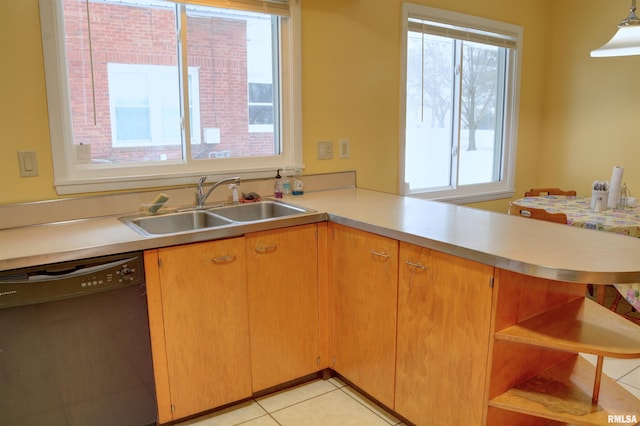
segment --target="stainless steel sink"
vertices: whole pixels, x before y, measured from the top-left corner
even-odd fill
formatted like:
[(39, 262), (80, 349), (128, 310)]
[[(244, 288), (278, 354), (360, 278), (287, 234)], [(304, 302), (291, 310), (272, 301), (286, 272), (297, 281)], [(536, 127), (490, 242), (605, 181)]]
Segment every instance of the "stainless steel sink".
[(198, 210), (196, 211), (179, 212), (155, 216), (146, 216), (131, 218), (122, 218), (123, 222), (131, 227), (138, 232), (144, 235), (159, 235), (180, 233), (198, 230), (202, 230), (229, 225), (233, 222), (224, 218), (213, 214), (207, 211)]
[(319, 213), (315, 211), (270, 200), (252, 203), (240, 204), (209, 208), (205, 210), (197, 209), (181, 211), (151, 216), (136, 216), (120, 217), (121, 221), (134, 230), (144, 236), (153, 236), (183, 234), (218, 229), (225, 232), (231, 229), (241, 230), (252, 224), (291, 218), (292, 220), (307, 213)]
[(217, 215), (236, 222), (251, 222), (278, 218), (302, 214), (309, 212), (309, 210), (302, 208), (278, 202), (270, 201), (259, 202), (220, 207), (208, 210)]

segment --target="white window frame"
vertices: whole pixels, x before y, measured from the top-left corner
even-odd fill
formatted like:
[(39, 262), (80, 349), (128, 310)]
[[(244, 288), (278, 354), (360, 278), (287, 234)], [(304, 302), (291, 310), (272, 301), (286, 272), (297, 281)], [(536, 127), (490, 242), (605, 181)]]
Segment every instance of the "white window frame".
[[(519, 100), (523, 29), (519, 26), (445, 10), (409, 3), (403, 3), (402, 14), (402, 68), (400, 90), (400, 144), (398, 190), (399, 194), (420, 198), (439, 200), (461, 204), (513, 197), (515, 190), (515, 175), (519, 106)], [(515, 38), (516, 46), (511, 56), (507, 73), (507, 92), (505, 110), (503, 155), (501, 179), (497, 182), (458, 186), (454, 185), (448, 187), (422, 192), (411, 191), (405, 181), (406, 104), (407, 82), (407, 55), (409, 27), (408, 22), (410, 17), (462, 27), (502, 34)]]
[(146, 163), (138, 163), (133, 167), (125, 165), (99, 164), (77, 160), (80, 146), (72, 143), (71, 119), (62, 10), (58, 0), (40, 0), (40, 12), (48, 103), (50, 133), (54, 174), (54, 185), (58, 194), (71, 194), (192, 184), (202, 175), (208, 176), (212, 181), (233, 175), (248, 179), (272, 177), (275, 169), (285, 167), (290, 169), (304, 168), (302, 160), (301, 75), (301, 21), (299, 0), (289, 0), (289, 21), (281, 27), (281, 41), (279, 59), (281, 94), (280, 116), (281, 154), (267, 157), (232, 158), (205, 160), (174, 160)]

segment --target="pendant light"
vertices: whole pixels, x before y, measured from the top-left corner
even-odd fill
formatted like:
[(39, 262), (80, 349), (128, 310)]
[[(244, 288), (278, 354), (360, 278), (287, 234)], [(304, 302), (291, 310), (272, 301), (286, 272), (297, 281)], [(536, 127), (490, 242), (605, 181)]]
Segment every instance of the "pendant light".
[(632, 0), (629, 16), (618, 24), (618, 30), (611, 40), (601, 47), (591, 51), (591, 57), (602, 57), (621, 56), (640, 55), (640, 20), (635, 13), (636, 9), (636, 0)]

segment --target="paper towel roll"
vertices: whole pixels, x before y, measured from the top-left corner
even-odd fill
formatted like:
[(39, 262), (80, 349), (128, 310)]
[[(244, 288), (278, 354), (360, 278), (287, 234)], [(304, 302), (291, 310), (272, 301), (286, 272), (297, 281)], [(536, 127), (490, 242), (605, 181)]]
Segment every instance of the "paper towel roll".
[(620, 189), (622, 184), (622, 179), (624, 168), (619, 166), (614, 166), (613, 169), (610, 181), (609, 191), (609, 195), (607, 205), (608, 208), (616, 208), (618, 201), (620, 193)]

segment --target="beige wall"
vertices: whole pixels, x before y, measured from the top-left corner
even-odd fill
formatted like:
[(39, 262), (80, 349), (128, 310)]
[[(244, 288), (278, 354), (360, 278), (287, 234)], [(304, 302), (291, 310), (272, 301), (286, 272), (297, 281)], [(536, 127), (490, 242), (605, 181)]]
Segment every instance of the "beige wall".
[[(358, 186), (389, 192), (397, 192), (398, 157), (401, 41), (401, 0), (303, 0), (303, 108), (304, 118), (305, 164), (314, 171), (328, 171), (349, 168), (357, 170)], [(467, 13), (524, 26), (524, 50), (520, 112), (518, 170), (518, 187), (524, 187), (535, 176), (535, 165), (526, 161), (534, 152), (533, 144), (541, 139), (545, 54), (545, 25), (548, 1), (544, 0), (505, 1), (501, 0), (414, 0), (415, 3)], [(317, 161), (313, 157), (315, 140), (337, 140), (347, 137), (351, 140), (352, 160)], [(506, 212), (507, 200), (476, 204), (480, 207)]]
[[(517, 194), (531, 186), (554, 185), (574, 188), (585, 195), (593, 179), (608, 179), (613, 164), (625, 165), (627, 181), (633, 190), (636, 179), (630, 159), (637, 159), (633, 130), (640, 106), (631, 93), (640, 58), (589, 59), (589, 50), (606, 42), (628, 10), (627, 0), (514, 0), (413, 0), (419, 3), (513, 23), (524, 27), (524, 43), (517, 168)], [(306, 173), (317, 173), (352, 169), (357, 171), (359, 187), (395, 193), (397, 186), (400, 82), (401, 0), (301, 0), (303, 19), (303, 129)], [(0, 78), (0, 204), (56, 198), (53, 183), (37, 0), (0, 0), (0, 50), (3, 54)], [(335, 148), (342, 137), (351, 140), (351, 159), (315, 160), (317, 140), (333, 140)], [(21, 149), (37, 149), (41, 176), (26, 178), (19, 177), (16, 152)], [(507, 199), (475, 205), (498, 211), (506, 211)]]
[[(41, 40), (37, 0), (0, 0), (0, 50), (1, 54), (0, 79), (0, 204), (22, 201), (38, 200), (54, 198), (56, 194), (52, 184), (53, 178), (49, 140), (48, 122)], [(37, 150), (40, 177), (21, 178), (19, 172), (17, 150), (32, 149)]]
[(579, 1), (551, 1), (550, 39), (554, 41), (548, 47), (548, 65), (545, 77), (547, 81), (543, 118), (544, 129), (539, 145), (538, 167), (533, 182), (543, 185), (557, 183), (563, 187), (577, 190), (579, 195), (590, 195), (590, 186), (594, 180), (609, 180), (614, 165), (625, 167), (624, 180), (635, 195), (640, 195), (640, 135), (637, 130), (640, 117), (640, 100), (637, 83), (640, 72), (640, 56), (612, 58), (589, 58), (589, 51), (605, 43), (615, 32), (617, 23), (627, 16), (630, 4), (630, 0), (587, 0)]

